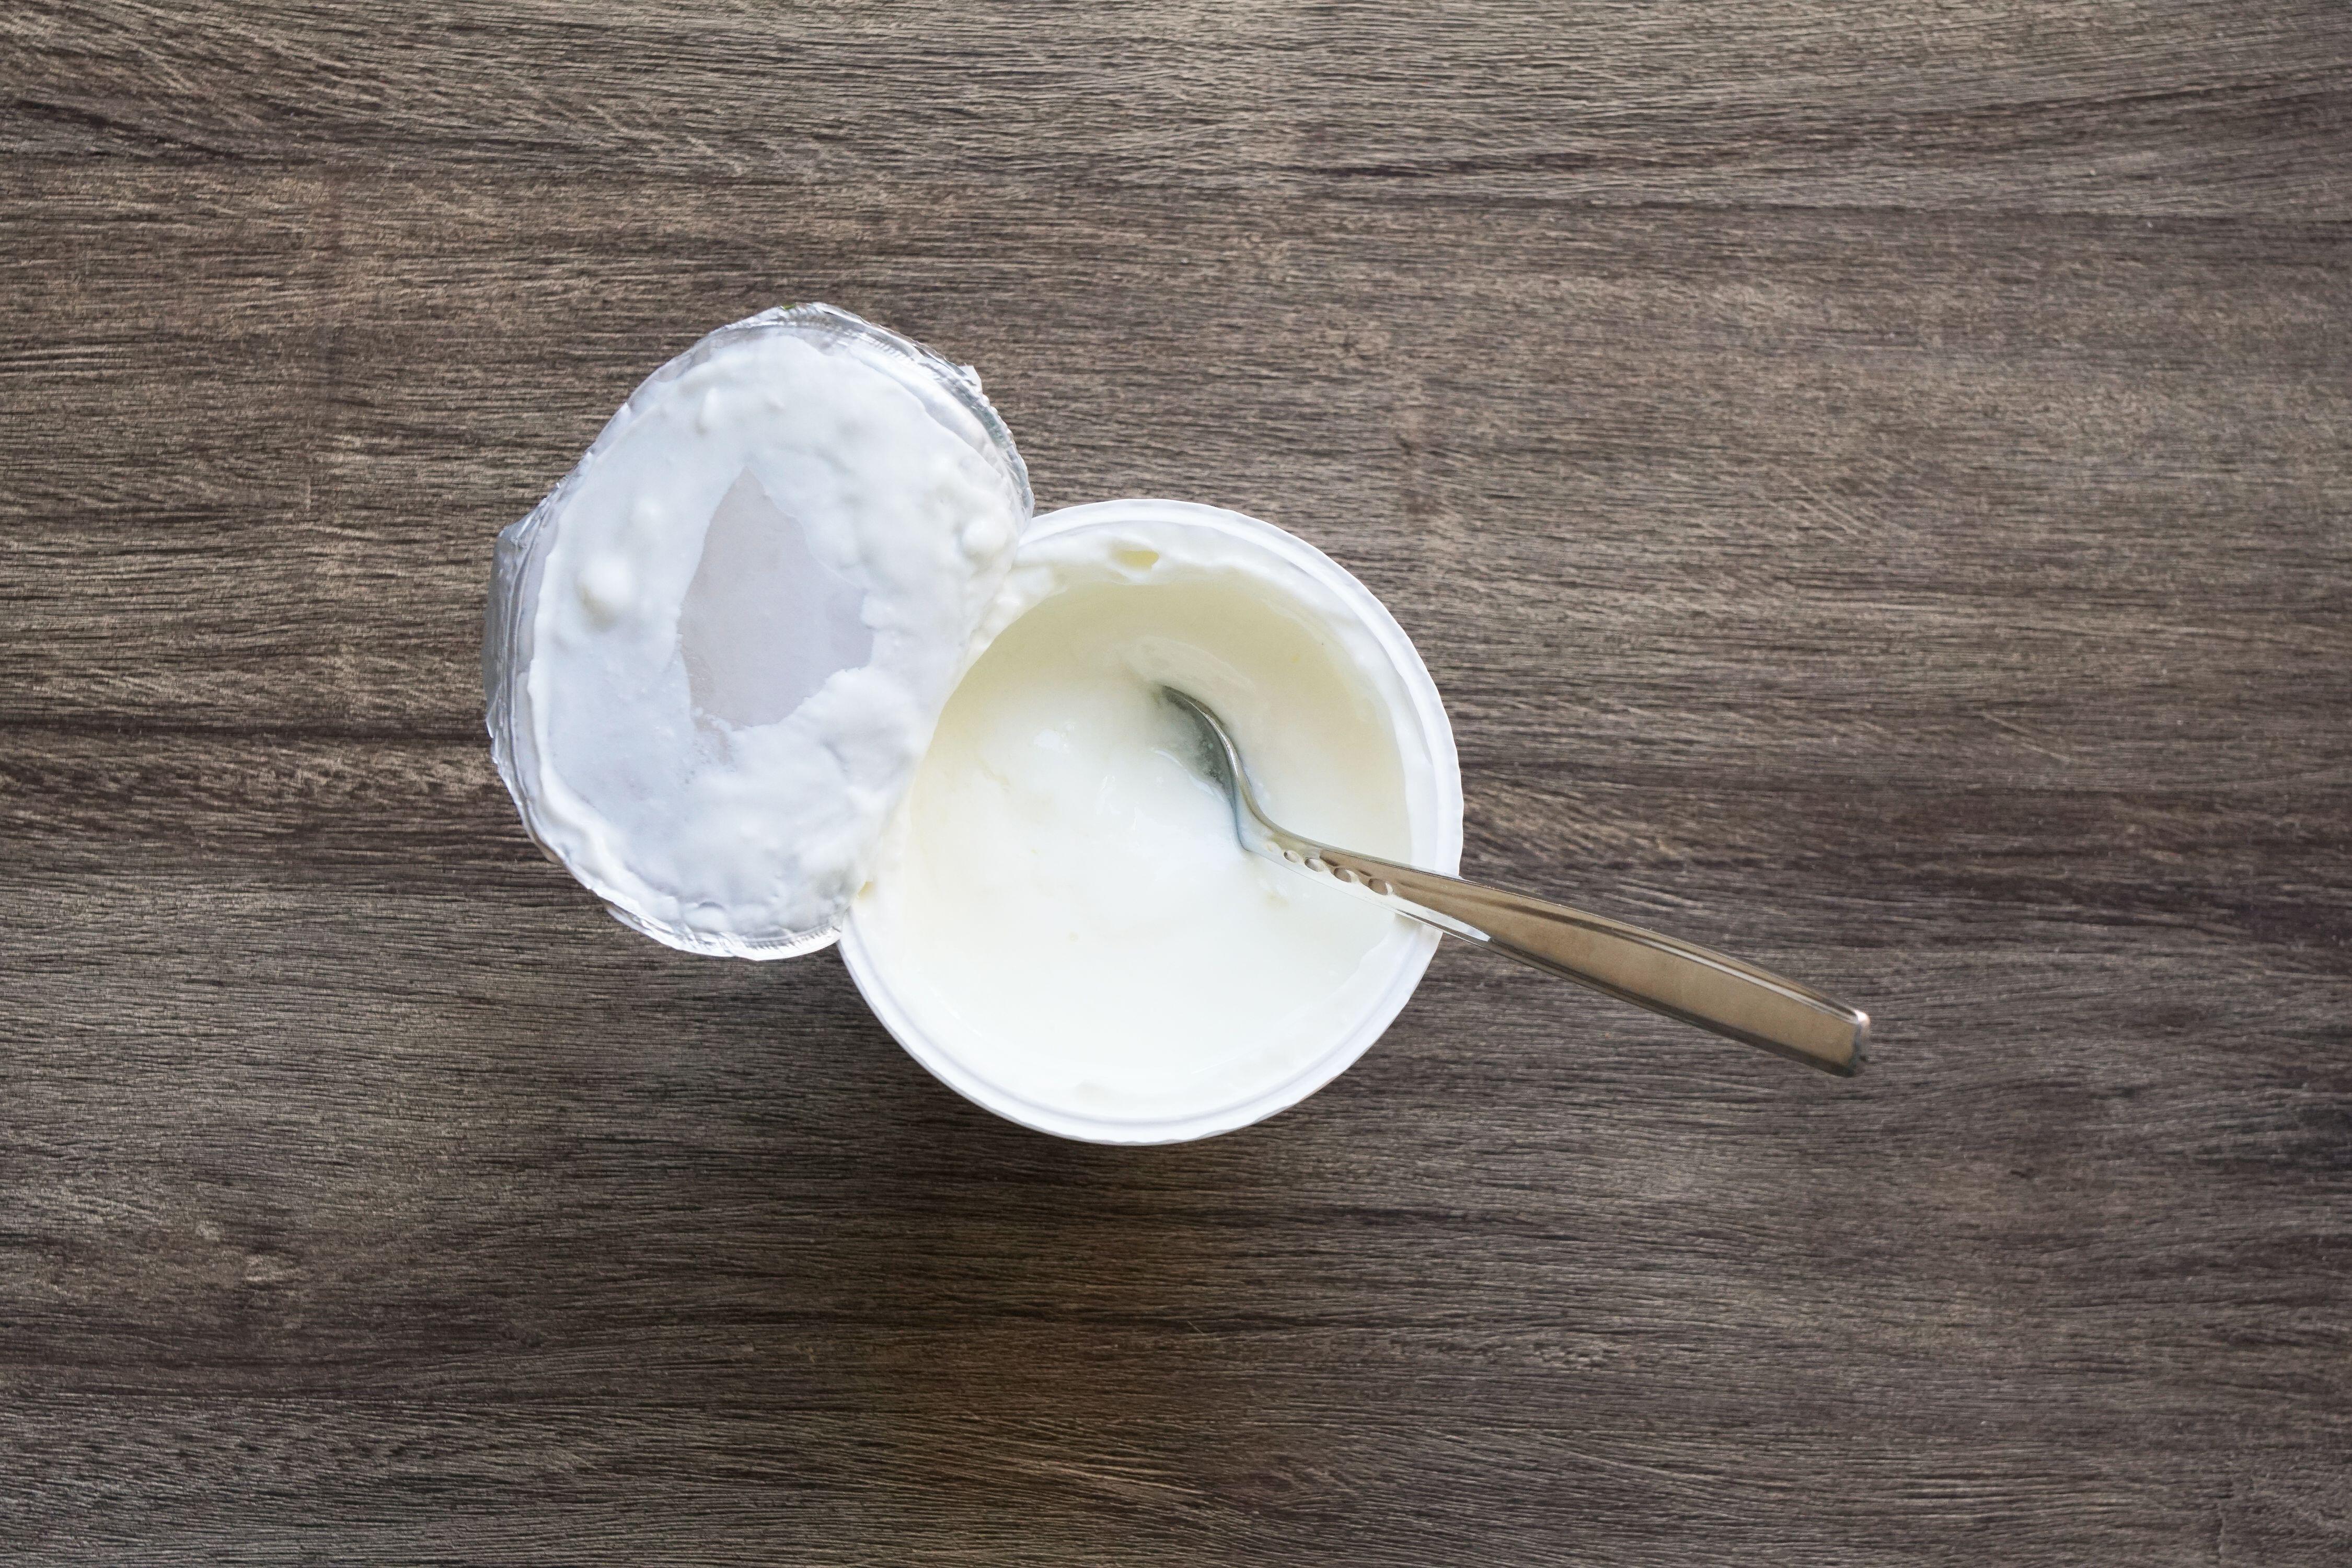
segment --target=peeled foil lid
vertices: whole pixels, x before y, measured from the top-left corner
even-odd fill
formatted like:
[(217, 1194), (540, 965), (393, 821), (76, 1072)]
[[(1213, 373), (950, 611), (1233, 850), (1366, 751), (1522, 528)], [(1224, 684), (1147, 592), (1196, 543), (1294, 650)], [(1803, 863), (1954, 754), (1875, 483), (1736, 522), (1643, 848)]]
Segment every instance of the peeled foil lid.
[[(761, 959), (790, 957), (833, 942), (889, 812), (905, 791), (1034, 502), (1023, 460), (971, 369), (844, 310), (815, 304), (765, 311), (714, 331), (642, 382), (571, 472), (525, 517), (499, 534), (482, 662), (493, 761), (533, 839), (630, 926), (682, 951)], [(659, 420), (679, 420), (680, 381), (719, 356), (803, 353), (759, 341), (780, 334), (821, 350), (870, 394), (875, 373), (911, 396), (919, 416), (887, 389), (896, 443), (886, 471), (857, 472), (856, 463), (884, 459), (847, 443), (811, 454), (806, 432), (835, 414), (806, 375), (776, 390), (775, 452), (763, 451), (755, 420), (740, 473), (648, 462)], [(556, 600), (543, 615), (541, 587), (568, 533), (576, 546), (648, 490), (667, 485), (702, 515), (667, 524), (652, 575), (675, 584), (691, 578), (669, 631), (674, 664), (648, 639), (619, 674), (566, 668), (561, 686), (547, 678), (565, 635)], [(888, 560), (893, 597), (821, 564), (799, 520), (861, 515), (832, 505), (840, 496), (918, 497), (918, 472), (975, 474), (974, 458), (1002, 491), (1011, 526), (1002, 549), (954, 548), (954, 518), (869, 501), (861, 536), (826, 539), (837, 558)], [(693, 778), (693, 750), (757, 748), (763, 778), (783, 779), (824, 807), (821, 845), (776, 842), (789, 812), (769, 822), (756, 790), (723, 794), (724, 811), (692, 810), (694, 793), (576, 784), (576, 774), (627, 776), (614, 759), (639, 755)], [(888, 742), (811, 737), (820, 700), (854, 721), (868, 707)], [(914, 628), (891, 623), (887, 605), (910, 599), (950, 610)], [(720, 869), (684, 876), (664, 860)], [(594, 609), (593, 581), (577, 586)], [(671, 853), (691, 840), (696, 859)], [(551, 661), (534, 682), (535, 655)]]

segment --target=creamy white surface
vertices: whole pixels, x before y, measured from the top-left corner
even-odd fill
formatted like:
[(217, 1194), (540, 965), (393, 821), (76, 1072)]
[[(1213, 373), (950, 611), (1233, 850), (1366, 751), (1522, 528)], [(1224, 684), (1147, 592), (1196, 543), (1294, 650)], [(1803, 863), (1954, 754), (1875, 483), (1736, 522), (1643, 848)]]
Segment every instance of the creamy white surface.
[(639, 920), (678, 928), (700, 946), (745, 952), (831, 922), (865, 877), (866, 857), (913, 769), (1025, 518), (1025, 503), (968, 411), (917, 397), (888, 353), (869, 343), (739, 327), (718, 333), (642, 387), (550, 504), (548, 544), (529, 626), (517, 772), (534, 832), (583, 882)]
[(1095, 1117), (1168, 1120), (1209, 1113), (1275, 1089), (1326, 1057), (1368, 1014), (1418, 935), (1408, 921), (1240, 849), (1223, 798), (1195, 771), (1186, 732), (1153, 694), (1161, 682), (1183, 687), (1219, 710), (1241, 743), (1269, 813), (1302, 833), (1406, 859), (1413, 848), (1398, 715), (1407, 703), (1392, 669), (1330, 593), (1261, 548), (1196, 529), (1131, 527), (1052, 536), (1024, 545), (991, 619), (994, 639), (956, 688), (853, 916), (862, 951), (919, 1031), (972, 1077), (1042, 1109)]

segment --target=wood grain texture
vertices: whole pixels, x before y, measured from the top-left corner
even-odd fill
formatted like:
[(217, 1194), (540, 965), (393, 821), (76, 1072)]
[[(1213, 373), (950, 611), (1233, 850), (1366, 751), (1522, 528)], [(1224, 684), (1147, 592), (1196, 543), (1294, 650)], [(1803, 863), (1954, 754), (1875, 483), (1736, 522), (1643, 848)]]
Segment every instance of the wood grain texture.
[[(0, 1555), (25, 1563), (2337, 1563), (2352, 1552), (2352, 11), (2325, 3), (1450, 6), (391, 5), (26, 4), (0, 23)], [(1361, 574), (1416, 637), (1453, 710), (1471, 805), (1467, 866), (1722, 946), (1855, 996), (1882, 1020), (1873, 1072), (1834, 1084), (1453, 949), (1374, 1054), (1296, 1111), (1210, 1144), (1130, 1153), (1049, 1142), (965, 1107), (894, 1047), (830, 956), (765, 967), (686, 959), (625, 932), (529, 847), (486, 760), (475, 661), (490, 538), (561, 474), (638, 376), (719, 321), (808, 298), (855, 308), (981, 365), (1049, 506), (1129, 493), (1222, 501), (1292, 527)]]

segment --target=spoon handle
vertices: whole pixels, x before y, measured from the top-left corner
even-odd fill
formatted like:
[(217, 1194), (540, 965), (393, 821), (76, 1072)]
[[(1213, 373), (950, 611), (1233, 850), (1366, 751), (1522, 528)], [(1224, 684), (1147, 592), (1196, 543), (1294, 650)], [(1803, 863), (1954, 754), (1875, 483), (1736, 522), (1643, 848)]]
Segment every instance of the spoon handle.
[(1842, 1077), (1853, 1075), (1863, 1063), (1869, 1023), (1866, 1014), (1823, 994), (1696, 944), (1530, 897), (1423, 870), (1309, 840), (1276, 825), (1260, 808), (1237, 748), (1213, 710), (1183, 691), (1163, 687), (1162, 694), (1193, 726), (1197, 763), (1232, 807), (1238, 839), (1245, 849), (1336, 881), (1359, 896), (1609, 995)]
[(1334, 879), (1355, 892), (1447, 931), (1603, 994), (1842, 1077), (1853, 1076), (1864, 1062), (1869, 1023), (1867, 1014), (1821, 992), (1693, 943), (1538, 899), (1325, 846), (1277, 829), (1262, 848), (1301, 868)]

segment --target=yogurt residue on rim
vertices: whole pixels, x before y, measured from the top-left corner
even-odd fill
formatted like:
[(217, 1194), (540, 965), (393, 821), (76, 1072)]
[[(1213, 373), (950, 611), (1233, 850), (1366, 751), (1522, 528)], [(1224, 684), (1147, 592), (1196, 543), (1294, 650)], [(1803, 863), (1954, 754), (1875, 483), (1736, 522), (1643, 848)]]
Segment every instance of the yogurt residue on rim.
[(1419, 937), (1398, 916), (1241, 849), (1226, 798), (1200, 773), (1190, 732), (1157, 697), (1162, 684), (1178, 686), (1216, 709), (1237, 738), (1269, 814), (1302, 833), (1406, 860), (1413, 847), (1396, 678), (1329, 594), (1263, 548), (1205, 529), (1129, 527), (1069, 531), (1024, 544), (992, 618), (994, 637), (955, 689), (853, 915), (858, 948), (915, 1028), (963, 1074), (1046, 1113), (1160, 1121), (1200, 1116), (1265, 1093), (1313, 1067), (1360, 1019)]

